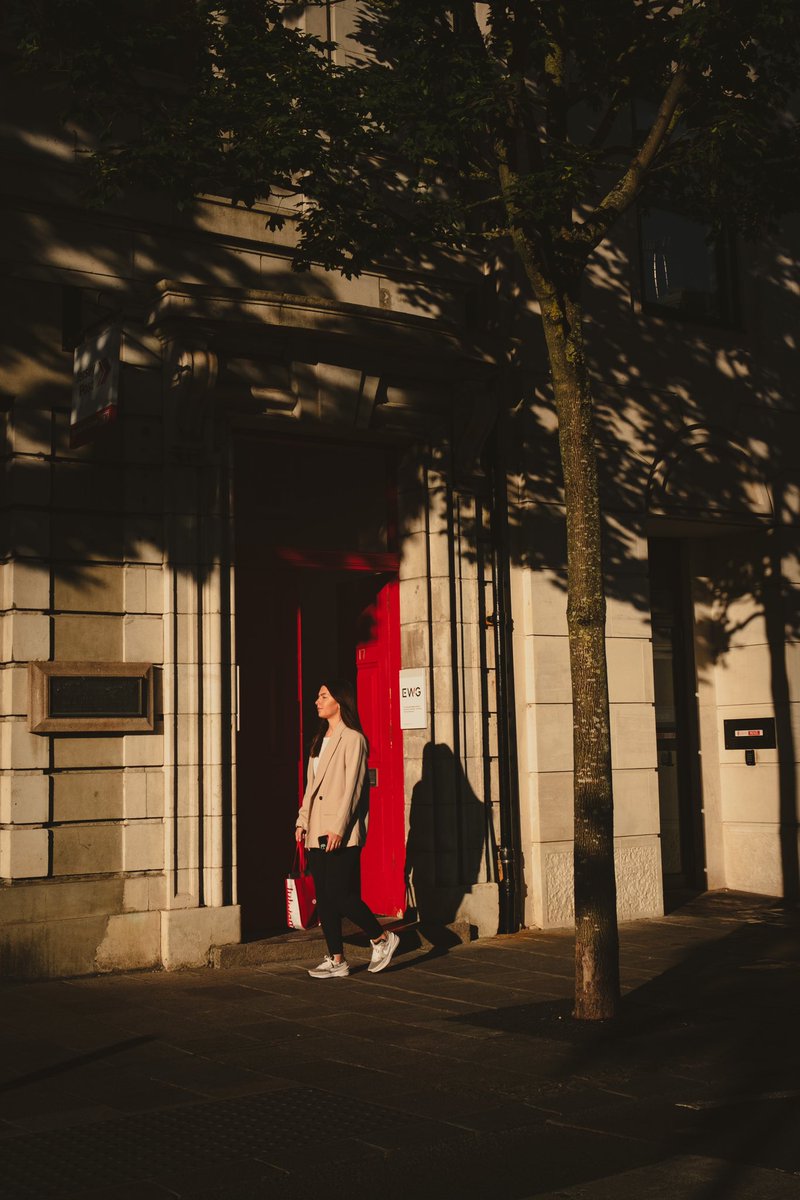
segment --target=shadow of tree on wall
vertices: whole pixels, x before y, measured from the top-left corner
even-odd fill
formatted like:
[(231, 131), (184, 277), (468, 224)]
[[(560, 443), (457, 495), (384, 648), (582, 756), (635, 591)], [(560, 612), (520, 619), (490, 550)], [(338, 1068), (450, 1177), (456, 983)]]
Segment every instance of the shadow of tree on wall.
[[(216, 468), (158, 456), (172, 392), (153, 405), (149, 365), (122, 366), (123, 420), (87, 447), (71, 451), (67, 438), (72, 353), (61, 348), (67, 309), (79, 291), (83, 326), (124, 313), (144, 326), (159, 279), (323, 297), (337, 296), (340, 282), (320, 272), (292, 274), (291, 250), (267, 235), (264, 212), (236, 213), (244, 232), (226, 230), (228, 209), (213, 199), (181, 213), (166, 199), (143, 193), (100, 213), (84, 207), (75, 157), (49, 151), (60, 138), (52, 95), (43, 107), (34, 94), (38, 84), (13, 82), (20, 127), (3, 153), (15, 161), (13, 217), (4, 224), (4, 392), (8, 426), (1, 452), (22, 451), (7, 475), (4, 502), (15, 509), (4, 554), (25, 560), (72, 583), (94, 587), (92, 563), (171, 560), (161, 517), (165, 496), (188, 540), (197, 535), (197, 495), (211, 512), (218, 499)], [(771, 698), (778, 719), (782, 866), (786, 897), (797, 896), (796, 761), (785, 638), (800, 635), (795, 545), (784, 541), (783, 527), (797, 522), (798, 408), (792, 353), (795, 321), (788, 302), (795, 261), (775, 245), (747, 252), (744, 330), (703, 327), (644, 312), (636, 294), (636, 229), (631, 218), (614, 246), (600, 247), (587, 278), (589, 352), (597, 390), (596, 421), (605, 514), (604, 547), (608, 601), (649, 613), (646, 537), (654, 533), (696, 540), (716, 533), (736, 551), (713, 582), (714, 613), (698, 626), (698, 672), (722, 669), (738, 643), (737, 605), (752, 602), (763, 616), (771, 669)], [(439, 318), (448, 289), (456, 298), (447, 317), (466, 345), (479, 347), (495, 364), (482, 387), (498, 400), (509, 479), (511, 561), (547, 574), (552, 586), (565, 594), (563, 499), (556, 427), (537, 310), (517, 272), (501, 264), (486, 282), (462, 264), (424, 258), (394, 264), (404, 303), (422, 316)], [(381, 428), (416, 441), (420, 463), (435, 473), (448, 468), (474, 412), (466, 372), (419, 395), (420, 416), (407, 411)], [(330, 426), (343, 441), (354, 428), (351, 400), (333, 390), (329, 403)], [(441, 804), (459, 787), (460, 761), (434, 763), (442, 745), (430, 747), (429, 780), (447, 777)], [(452, 552), (477, 555), (480, 531), (464, 519)], [(203, 564), (191, 551), (172, 564), (198, 588), (203, 582)], [(216, 412), (215, 443), (221, 461), (226, 451), (228, 422), (223, 398)], [(752, 522), (754, 483), (768, 491), (773, 509)], [(409, 501), (400, 546), (430, 498), (420, 490), (417, 507)], [(281, 356), (281, 330), (260, 342), (259, 353)], [(488, 473), (477, 463), (469, 485), (489, 495)], [(396, 361), (386, 389), (409, 383)], [(442, 488), (435, 501), (445, 510), (453, 505), (453, 492)], [(458, 884), (470, 884), (468, 855)], [(748, 555), (742, 558), (741, 530), (748, 531)], [(689, 445), (686, 430), (708, 432)], [(42, 176), (57, 181), (43, 197)], [(283, 427), (295, 433), (299, 423), (287, 418)]]
[[(800, 896), (798, 873), (797, 772), (793, 712), (793, 692), (787, 659), (792, 650), (785, 639), (795, 639), (800, 625), (800, 591), (785, 578), (781, 527), (774, 527), (759, 536), (750, 535), (743, 544), (750, 550), (745, 556), (741, 537), (729, 553), (727, 541), (716, 546), (713, 568), (699, 582), (698, 591), (707, 615), (698, 621), (697, 632), (702, 668), (726, 670), (736, 654), (746, 650), (747, 645), (766, 642), (769, 666), (768, 679), (769, 705), (775, 716), (777, 787), (777, 814), (771, 810), (769, 790), (761, 796), (759, 810), (765, 821), (778, 820), (780, 835), (780, 863), (784, 900), (794, 904)], [(773, 494), (779, 500), (777, 487)]]
[[(769, 694), (754, 693), (752, 703), (774, 706), (778, 735), (781, 871), (785, 897), (796, 898), (798, 882), (795, 743), (791, 713), (790, 644), (800, 636), (797, 527), (800, 427), (797, 386), (789, 367), (793, 337), (793, 261), (773, 243), (740, 249), (758, 299), (744, 291), (746, 328), (705, 327), (643, 310), (635, 299), (635, 221), (622, 228), (619, 246), (601, 247), (590, 267), (587, 289), (587, 342), (597, 398), (595, 412), (604, 517), (603, 544), (609, 619), (613, 622), (621, 604), (649, 619), (648, 537), (669, 537), (696, 547), (695, 561), (721, 560), (714, 582), (714, 611), (695, 627), (696, 670), (706, 680), (731, 665), (743, 638), (764, 644), (770, 661)], [(505, 343), (514, 348), (513, 392), (505, 398), (505, 437), (508, 466), (512, 561), (546, 573), (551, 586), (566, 597), (565, 538), (556, 415), (540, 368), (545, 356), (534, 304), (506, 305)], [(736, 614), (743, 608), (761, 621), (761, 633), (748, 635), (738, 628)], [(511, 272), (504, 283), (524, 301), (524, 286)], [(709, 581), (694, 580), (700, 591)]]

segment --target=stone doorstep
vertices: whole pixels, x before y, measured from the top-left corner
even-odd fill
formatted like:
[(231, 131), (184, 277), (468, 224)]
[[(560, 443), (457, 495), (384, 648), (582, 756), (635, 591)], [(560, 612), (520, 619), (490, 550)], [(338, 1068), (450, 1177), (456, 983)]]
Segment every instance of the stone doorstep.
[[(252, 942), (212, 946), (209, 952), (209, 966), (220, 969), (245, 967), (315, 958), (325, 946), (321, 927), (303, 931), (291, 931)], [(417, 921), (399, 922), (385, 918), (380, 924), (395, 931), (401, 937), (401, 950), (430, 949), (468, 943), (475, 937), (474, 928), (466, 921), (457, 921), (447, 925), (437, 925)], [(370, 954), (368, 938), (348, 922), (344, 922), (344, 938), (350, 957), (367, 959)]]

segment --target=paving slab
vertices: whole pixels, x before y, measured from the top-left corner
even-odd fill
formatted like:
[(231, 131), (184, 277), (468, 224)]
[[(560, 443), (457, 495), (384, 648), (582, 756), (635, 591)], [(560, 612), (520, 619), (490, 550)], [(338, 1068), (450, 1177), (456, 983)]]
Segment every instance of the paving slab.
[(800, 1196), (800, 1051), (797, 1016), (800, 979), (800, 913), (765, 898), (715, 892), (664, 918), (622, 926), (621, 949), (625, 997), (618, 1022), (581, 1024), (571, 1018), (573, 940), (565, 934), (533, 931), (447, 947), (405, 946), (385, 973), (369, 976), (362, 957), (348, 979), (315, 981), (292, 959), (176, 973), (158, 972), (0, 986), (0, 1200), (295, 1200), (322, 1191), (329, 1197), (545, 1200), (783, 1200)]
[(796, 1200), (798, 1193), (798, 1177), (754, 1167), (732, 1168), (727, 1161), (698, 1156), (673, 1156), (663, 1161), (601, 1179), (583, 1182), (574, 1186), (545, 1192), (531, 1192), (525, 1200), (618, 1200), (622, 1197), (639, 1198), (649, 1200), (673, 1200), (679, 1196), (698, 1200)]

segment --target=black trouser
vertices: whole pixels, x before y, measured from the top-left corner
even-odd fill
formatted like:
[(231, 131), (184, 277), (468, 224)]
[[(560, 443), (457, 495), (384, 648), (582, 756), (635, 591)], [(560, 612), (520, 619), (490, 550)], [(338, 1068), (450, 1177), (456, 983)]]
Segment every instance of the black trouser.
[(333, 956), (343, 953), (342, 932), (342, 918), (346, 917), (361, 928), (373, 941), (381, 936), (382, 929), (375, 916), (361, 898), (360, 889), (360, 846), (342, 848), (329, 852), (315, 848), (309, 850), (309, 868), (315, 883), (318, 912), (329, 952)]

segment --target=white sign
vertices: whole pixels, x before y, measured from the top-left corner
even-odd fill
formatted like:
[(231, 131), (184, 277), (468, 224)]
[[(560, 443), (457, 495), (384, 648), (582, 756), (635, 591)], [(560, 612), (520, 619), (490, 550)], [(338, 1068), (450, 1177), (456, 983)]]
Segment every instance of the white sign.
[(70, 425), (70, 441), (73, 446), (81, 444), (91, 438), (91, 432), (96, 426), (108, 423), (116, 418), (119, 390), (119, 372), (121, 335), (119, 326), (114, 325), (86, 338), (74, 353), (72, 410)]
[(407, 669), (399, 671), (400, 706), (400, 723), (401, 729), (424, 729), (427, 724), (427, 672), (423, 669)]

